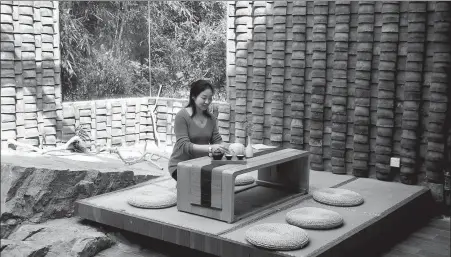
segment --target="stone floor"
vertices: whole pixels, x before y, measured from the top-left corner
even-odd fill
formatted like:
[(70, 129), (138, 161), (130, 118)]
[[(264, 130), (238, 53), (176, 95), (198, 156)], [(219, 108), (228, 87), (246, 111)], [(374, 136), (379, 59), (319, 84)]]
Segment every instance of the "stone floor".
[(415, 230), (405, 237), (392, 247), (380, 255), (383, 257), (447, 257), (451, 256), (450, 247), (451, 242), (450, 231), (450, 216), (446, 217), (438, 217), (429, 221), (428, 223)]

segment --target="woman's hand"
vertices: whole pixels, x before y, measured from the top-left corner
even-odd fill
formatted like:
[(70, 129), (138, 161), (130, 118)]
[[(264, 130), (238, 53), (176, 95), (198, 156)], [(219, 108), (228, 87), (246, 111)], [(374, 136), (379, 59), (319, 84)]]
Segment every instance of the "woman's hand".
[(213, 152), (217, 152), (218, 150), (222, 153), (229, 153), (228, 148), (226, 144), (213, 144), (215, 145), (211, 145), (212, 151)]

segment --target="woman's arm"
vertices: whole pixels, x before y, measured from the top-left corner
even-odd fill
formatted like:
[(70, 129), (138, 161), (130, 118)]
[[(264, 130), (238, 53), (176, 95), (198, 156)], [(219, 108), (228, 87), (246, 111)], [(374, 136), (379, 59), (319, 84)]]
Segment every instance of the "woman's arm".
[(195, 156), (194, 155), (193, 143), (191, 143), (188, 134), (188, 122), (181, 112), (178, 112), (175, 118), (174, 125), (174, 130), (176, 137), (176, 144), (180, 145), (180, 148), (191, 157)]
[(193, 148), (194, 152), (198, 153), (202, 153), (207, 154), (209, 153), (209, 149), (210, 145), (205, 145), (193, 144)]

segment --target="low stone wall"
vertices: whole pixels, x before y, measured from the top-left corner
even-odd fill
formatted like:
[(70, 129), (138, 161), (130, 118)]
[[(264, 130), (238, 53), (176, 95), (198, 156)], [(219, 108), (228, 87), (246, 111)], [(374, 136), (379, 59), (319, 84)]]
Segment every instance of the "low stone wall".
[[(186, 99), (159, 98), (157, 102), (155, 97), (148, 97), (146, 98), (132, 98), (103, 100), (80, 102), (67, 102), (63, 103), (63, 121), (60, 127), (56, 127), (57, 138), (61, 138), (61, 142), (65, 142), (75, 135), (75, 127), (82, 126), (91, 131), (91, 138), (98, 143), (109, 147), (114, 146), (139, 144), (146, 140), (155, 140), (153, 132), (154, 126), (152, 123), (151, 113), (155, 108), (155, 126), (162, 146), (169, 147), (173, 146), (176, 140), (174, 132), (174, 123), (175, 115), (188, 104)], [(224, 141), (229, 141), (230, 138), (229, 119), (230, 108), (228, 103), (220, 102), (214, 102), (211, 107), (211, 112), (218, 118), (219, 124), (219, 131)]]

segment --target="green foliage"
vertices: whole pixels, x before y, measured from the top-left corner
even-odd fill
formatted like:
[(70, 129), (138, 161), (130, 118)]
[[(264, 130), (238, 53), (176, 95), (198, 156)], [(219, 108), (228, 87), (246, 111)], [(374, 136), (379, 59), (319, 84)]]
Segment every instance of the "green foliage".
[[(145, 96), (149, 95), (149, 86), (152, 85), (152, 96), (156, 95), (161, 84), (162, 86), (162, 97), (186, 98), (188, 94), (188, 85), (193, 81), (201, 78), (210, 80), (216, 88), (215, 100), (224, 100), (226, 96), (225, 90), (226, 78), (225, 66), (226, 56), (226, 2), (205, 2), (155, 1), (147, 2), (135, 1), (103, 2), (91, 1), (89, 2), (61, 2), (60, 7), (63, 80), (63, 99), (68, 101), (124, 97)], [(149, 29), (150, 31), (150, 63), (149, 60)], [(151, 79), (149, 82), (149, 66), (150, 65)]]

